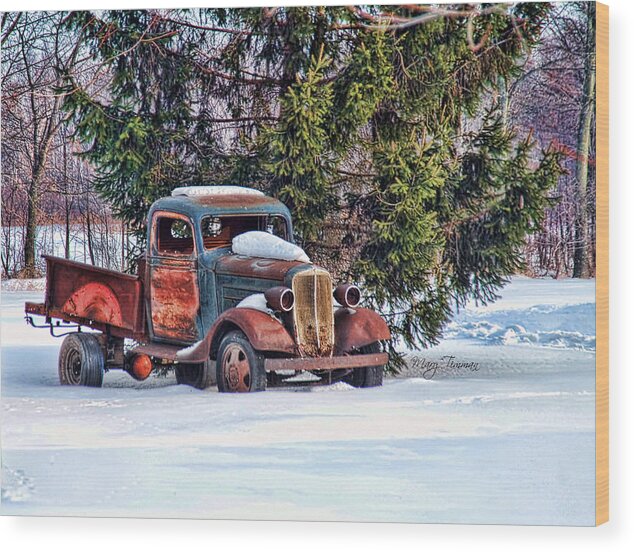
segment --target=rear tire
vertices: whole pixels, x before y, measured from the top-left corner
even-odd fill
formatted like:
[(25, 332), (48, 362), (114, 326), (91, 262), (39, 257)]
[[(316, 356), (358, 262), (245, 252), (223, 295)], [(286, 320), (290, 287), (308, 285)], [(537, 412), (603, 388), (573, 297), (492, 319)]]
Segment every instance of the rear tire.
[(215, 368), (213, 361), (209, 360), (203, 363), (193, 364), (178, 364), (175, 369), (176, 380), (178, 384), (188, 385), (201, 390), (216, 385)]
[(250, 392), (265, 391), (267, 380), (264, 364), (264, 356), (253, 348), (245, 335), (240, 331), (231, 331), (222, 338), (218, 352), (216, 362), (218, 391), (223, 392)]
[[(373, 366), (357, 368), (353, 369), (351, 374), (350, 374), (343, 380), (347, 383), (358, 388), (365, 388), (382, 386), (383, 381), (384, 365)], [(359, 354), (371, 354), (381, 352), (381, 347), (378, 342), (374, 342), (359, 349)]]
[(102, 387), (105, 368), (105, 357), (98, 339), (94, 334), (80, 333), (72, 333), (65, 338), (60, 349), (58, 367), (59, 377), (61, 385), (79, 385), (93, 387)]

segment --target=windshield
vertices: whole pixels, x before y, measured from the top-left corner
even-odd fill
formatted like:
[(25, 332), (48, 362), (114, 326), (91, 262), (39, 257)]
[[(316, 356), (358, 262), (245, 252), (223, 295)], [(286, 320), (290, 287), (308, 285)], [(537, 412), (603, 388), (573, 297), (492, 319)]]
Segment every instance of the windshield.
[(214, 216), (209, 215), (203, 218), (201, 222), (201, 232), (204, 246), (207, 250), (230, 246), (232, 239), (236, 236), (245, 232), (258, 230), (270, 233), (279, 237), (285, 240), (289, 240), (287, 224), (285, 218), (279, 215), (250, 215), (244, 216), (240, 215)]

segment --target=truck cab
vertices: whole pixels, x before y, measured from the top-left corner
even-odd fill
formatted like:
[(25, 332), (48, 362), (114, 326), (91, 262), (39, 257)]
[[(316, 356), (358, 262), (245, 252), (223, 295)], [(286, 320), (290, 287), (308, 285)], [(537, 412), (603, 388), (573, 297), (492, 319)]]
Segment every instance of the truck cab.
[[(47, 287), (45, 304), (26, 304), (27, 319), (34, 325), (32, 315), (42, 315), (51, 329), (72, 325), (78, 331), (67, 334), (60, 353), (59, 371), (62, 384), (102, 385), (104, 371), (121, 368), (137, 379), (144, 379), (159, 366), (174, 368), (178, 382), (202, 389), (215, 385), (223, 392), (260, 391), (271, 385), (298, 384), (320, 384), (342, 380), (360, 388), (381, 385), (387, 357), (380, 344), (391, 337), (387, 325), (376, 312), (360, 307), (361, 293), (356, 286), (343, 283), (335, 286), (328, 271), (311, 263), (303, 251), (293, 243), (292, 219), (286, 205), (256, 190), (234, 186), (195, 186), (175, 189), (170, 196), (154, 202), (148, 214), (146, 255), (140, 260), (137, 277), (47, 256)], [(81, 332), (82, 327), (89, 327), (100, 333)], [(132, 339), (136, 343), (131, 347), (125, 345)]]
[[(189, 187), (173, 190), (172, 197), (160, 199), (152, 205), (149, 213), (146, 257), (149, 289), (148, 315), (150, 336), (153, 340), (187, 344), (201, 339), (222, 312), (236, 305), (249, 294), (265, 291), (255, 278), (241, 278), (237, 274), (232, 283), (220, 275), (221, 285), (217, 285), (217, 269), (222, 272), (222, 263), (217, 267), (219, 260), (231, 255), (232, 240), (238, 235), (252, 231), (265, 231), (292, 243), (293, 230), (290, 213), (282, 203), (254, 190), (236, 187)], [(233, 193), (217, 193), (219, 189)]]

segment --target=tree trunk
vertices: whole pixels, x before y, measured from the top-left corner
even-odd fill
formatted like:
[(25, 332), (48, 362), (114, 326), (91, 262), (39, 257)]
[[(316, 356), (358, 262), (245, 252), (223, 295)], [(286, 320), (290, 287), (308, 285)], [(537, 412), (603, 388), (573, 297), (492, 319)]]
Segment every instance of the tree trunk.
[(89, 254), (91, 264), (95, 266), (95, 258), (93, 245), (93, 241), (91, 219), (91, 213), (90, 198), (88, 197), (87, 209), (86, 214), (86, 235)]
[(579, 126), (577, 142), (577, 156), (575, 173), (577, 188), (577, 211), (575, 223), (575, 245), (573, 267), (573, 278), (586, 278), (590, 276), (588, 253), (589, 249), (588, 220), (588, 163), (590, 150), (591, 132), (595, 108), (595, 79), (596, 57), (595, 46), (596, 42), (595, 33), (595, 7), (593, 3), (587, 3), (587, 52), (584, 70), (584, 85), (581, 110), (579, 118)]
[(70, 260), (70, 224), (71, 206), (69, 196), (68, 173), (67, 160), (68, 162), (66, 143), (68, 137), (64, 136), (63, 149), (63, 177), (64, 199), (65, 227), (65, 258)]
[[(27, 278), (37, 277), (36, 261), (35, 256), (36, 252), (37, 222), (41, 183), (45, 172), (46, 164), (53, 139), (57, 129), (56, 119), (59, 112), (60, 99), (56, 98), (42, 134), (42, 140), (38, 145), (37, 130), (34, 130), (33, 145), (34, 150), (33, 157), (33, 169), (31, 181), (28, 188), (27, 216), (24, 245), (24, 258), (25, 262), (23, 276)], [(33, 112), (36, 117), (37, 111), (35, 104), (35, 90), (31, 91)], [(33, 123), (37, 128), (37, 118)]]
[(26, 278), (33, 278), (37, 276), (36, 263), (35, 257), (36, 253), (37, 225), (37, 220), (40, 189), (41, 180), (44, 172), (44, 164), (41, 158), (45, 158), (48, 151), (48, 145), (43, 156), (38, 155), (30, 184), (28, 188), (27, 215), (24, 243), (24, 267), (23, 276)]

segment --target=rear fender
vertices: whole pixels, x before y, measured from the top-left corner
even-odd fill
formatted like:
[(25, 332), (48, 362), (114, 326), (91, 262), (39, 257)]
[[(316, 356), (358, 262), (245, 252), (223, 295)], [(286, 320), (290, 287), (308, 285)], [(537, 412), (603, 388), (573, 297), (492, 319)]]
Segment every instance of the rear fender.
[(373, 310), (362, 308), (339, 308), (335, 314), (335, 354), (343, 354), (378, 341), (388, 340), (391, 336), (388, 326), (382, 317)]
[(121, 307), (118, 298), (110, 286), (100, 282), (89, 282), (73, 292), (62, 307), (62, 311), (72, 316), (112, 325), (119, 327), (123, 327), (123, 319)]
[(239, 330), (244, 333), (252, 346), (258, 351), (282, 353), (293, 355), (297, 354), (294, 340), (281, 322), (266, 313), (255, 309), (245, 308), (231, 308), (222, 313), (207, 333), (204, 339), (195, 346), (189, 349), (186, 355), (179, 355), (179, 361), (199, 362), (216, 356), (222, 338), (228, 331)]

